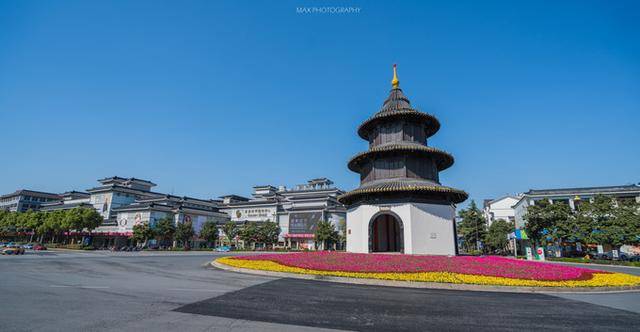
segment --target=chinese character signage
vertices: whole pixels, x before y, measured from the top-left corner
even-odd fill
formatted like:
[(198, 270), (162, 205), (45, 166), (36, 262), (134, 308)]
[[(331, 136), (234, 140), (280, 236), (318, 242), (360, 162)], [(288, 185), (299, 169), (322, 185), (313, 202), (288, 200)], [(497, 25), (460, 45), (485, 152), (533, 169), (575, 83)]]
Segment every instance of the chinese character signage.
[(311, 234), (315, 233), (315, 230), (319, 221), (322, 220), (322, 212), (307, 212), (303, 213), (291, 213), (289, 216), (289, 234)]

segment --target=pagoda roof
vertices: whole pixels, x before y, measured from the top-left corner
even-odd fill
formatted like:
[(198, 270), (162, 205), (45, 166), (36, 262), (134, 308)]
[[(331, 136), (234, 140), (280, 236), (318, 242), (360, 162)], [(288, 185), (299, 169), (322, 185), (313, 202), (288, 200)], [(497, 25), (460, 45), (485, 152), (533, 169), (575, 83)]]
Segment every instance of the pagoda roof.
[(453, 165), (454, 159), (452, 155), (442, 150), (416, 143), (403, 142), (401, 143), (394, 143), (381, 145), (373, 147), (368, 150), (355, 155), (348, 163), (348, 168), (355, 172), (359, 172), (361, 163), (366, 160), (375, 155), (396, 153), (398, 152), (406, 154), (406, 152), (427, 155), (434, 158), (439, 172), (446, 169)]
[(355, 203), (361, 199), (366, 197), (377, 196), (394, 196), (396, 195), (404, 197), (409, 196), (414, 197), (421, 196), (426, 199), (448, 201), (455, 203), (460, 203), (464, 201), (468, 198), (468, 194), (461, 190), (449, 187), (443, 186), (433, 181), (428, 180), (401, 178), (395, 179), (386, 179), (382, 181), (374, 181), (364, 184), (358, 188), (343, 195), (338, 198), (341, 203), (348, 205)]
[(409, 99), (405, 96), (400, 88), (393, 88), (390, 92), (389, 96), (384, 102), (381, 110), (362, 123), (358, 129), (358, 135), (366, 141), (368, 132), (379, 122), (400, 119), (409, 119), (420, 122), (424, 124), (426, 136), (429, 137), (435, 134), (440, 129), (440, 123), (434, 116), (417, 110), (411, 107)]

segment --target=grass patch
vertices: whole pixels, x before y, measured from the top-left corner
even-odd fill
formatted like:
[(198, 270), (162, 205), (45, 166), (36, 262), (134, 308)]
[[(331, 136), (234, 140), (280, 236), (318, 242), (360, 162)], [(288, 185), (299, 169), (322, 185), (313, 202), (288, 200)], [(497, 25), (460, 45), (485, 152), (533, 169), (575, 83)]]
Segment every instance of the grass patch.
[(591, 264), (589, 263), (597, 264), (612, 265), (623, 266), (627, 266), (640, 267), (640, 262), (617, 261), (613, 260), (599, 260), (579, 258), (568, 258), (562, 257), (564, 258), (546, 258), (550, 261), (565, 262), (576, 263), (580, 263)]

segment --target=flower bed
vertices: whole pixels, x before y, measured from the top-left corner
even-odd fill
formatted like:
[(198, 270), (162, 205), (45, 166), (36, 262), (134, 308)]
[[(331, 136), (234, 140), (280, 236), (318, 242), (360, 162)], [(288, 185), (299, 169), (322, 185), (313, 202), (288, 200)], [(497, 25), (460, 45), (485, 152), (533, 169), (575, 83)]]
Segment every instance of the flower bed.
[(216, 262), (235, 267), (259, 270), (317, 275), (411, 281), (513, 286), (556, 287), (600, 287), (623, 286), (640, 286), (640, 277), (623, 274), (546, 263), (526, 261), (494, 256), (475, 257), (469, 256), (436, 256), (385, 254), (362, 254), (327, 252), (309, 252), (290, 254), (271, 254), (220, 258)]

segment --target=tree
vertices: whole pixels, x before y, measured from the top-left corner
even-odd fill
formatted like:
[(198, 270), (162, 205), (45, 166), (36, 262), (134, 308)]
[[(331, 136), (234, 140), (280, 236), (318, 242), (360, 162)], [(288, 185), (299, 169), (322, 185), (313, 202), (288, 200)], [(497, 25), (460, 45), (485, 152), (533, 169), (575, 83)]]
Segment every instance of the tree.
[(216, 244), (215, 243), (218, 239), (218, 230), (216, 222), (212, 221), (208, 221), (203, 224), (201, 231), (200, 229), (200, 231), (199, 237), (203, 239), (209, 244), (212, 243)]
[(52, 242), (56, 242), (56, 236), (60, 235), (61, 232), (65, 229), (63, 223), (65, 212), (61, 210), (56, 211), (48, 212), (43, 224), (39, 227), (39, 231), (42, 235), (43, 239), (45, 235), (49, 235)]
[(95, 209), (89, 208), (81, 208), (82, 222), (83, 229), (86, 229), (90, 233), (96, 228), (100, 226), (103, 222), (103, 218)]
[(172, 216), (167, 216), (162, 219), (156, 223), (155, 228), (155, 232), (160, 238), (164, 245), (166, 245), (166, 242), (170, 242), (173, 241), (176, 228)]
[(252, 245), (252, 249), (255, 249), (255, 242), (256, 244), (259, 233), (258, 235), (258, 227), (256, 223), (257, 222), (250, 222), (246, 224), (245, 224), (243, 228), (240, 230), (238, 234), (240, 238), (244, 243), (246, 246), (246, 244), (250, 244)]
[(545, 243), (551, 241), (558, 241), (560, 242), (570, 234), (574, 233), (573, 227), (570, 221), (572, 212), (568, 204), (561, 202), (550, 203), (548, 200), (540, 200), (535, 202), (535, 205), (529, 207), (524, 217), (526, 224), (525, 228), (529, 237), (533, 240), (536, 245)]
[(222, 228), (225, 235), (230, 244), (233, 240), (237, 247), (236, 239), (236, 236), (238, 236), (239, 231), (235, 222), (233, 221), (228, 221)]
[(615, 214), (617, 222), (622, 226), (624, 235), (623, 238), (623, 244), (636, 245), (640, 245), (640, 204), (634, 200), (627, 200), (619, 202)]
[(493, 252), (499, 251), (500, 252), (504, 252), (508, 245), (508, 234), (514, 231), (514, 224), (503, 219), (498, 219), (493, 221), (489, 227), (485, 240), (488, 248)]
[(1, 224), (0, 225), (0, 232), (2, 233), (2, 237), (6, 237), (11, 235), (9, 234), (15, 233), (18, 220), (17, 219), (17, 213), (13, 212), (5, 211), (1, 211), (4, 212), (0, 216), (2, 219), (0, 220)]
[(264, 243), (267, 245), (272, 245), (278, 242), (278, 238), (280, 233), (280, 229), (277, 223), (269, 221), (267, 221), (259, 225), (257, 232), (258, 234), (258, 241)]
[(617, 202), (610, 197), (599, 195), (594, 197), (593, 201), (586, 205), (583, 212), (587, 218), (591, 218), (591, 237), (594, 242), (602, 244), (609, 244), (616, 249), (625, 244), (634, 244), (638, 243), (640, 234), (639, 230), (640, 226), (639, 207), (638, 203), (631, 201), (625, 201)]
[(63, 210), (62, 217), (63, 215), (62, 224), (62, 228), (66, 233), (66, 237), (69, 238), (71, 230), (78, 232), (82, 231), (84, 226), (83, 223), (83, 219), (82, 212), (80, 208), (74, 208), (69, 210)]
[(148, 223), (144, 222), (146, 223), (137, 224), (133, 226), (133, 234), (132, 239), (137, 242), (142, 242), (143, 247), (147, 245), (148, 240), (156, 236), (154, 229), (150, 227)]
[(193, 226), (191, 221), (186, 221), (178, 224), (175, 230), (175, 237), (177, 241), (179, 241), (184, 248), (189, 249), (190, 245), (189, 241), (194, 237), (194, 231)]
[(323, 250), (327, 250), (329, 242), (337, 242), (339, 239), (339, 235), (333, 224), (330, 221), (320, 220), (317, 225), (314, 236), (316, 241), (320, 243)]
[(482, 251), (482, 243), (487, 233), (486, 221), (484, 217), (474, 201), (472, 200), (469, 207), (466, 209), (461, 210), (459, 214), (462, 219), (458, 226), (458, 233), (463, 236), (465, 248), (467, 252), (478, 251)]
[(46, 218), (46, 212), (42, 212), (38, 211), (40, 212), (35, 212), (30, 215), (30, 217), (27, 222), (27, 227), (30, 231), (31, 233), (29, 242), (33, 242), (34, 237), (38, 235), (38, 230), (39, 226), (43, 224), (45, 222)]

